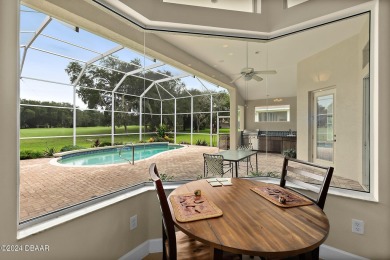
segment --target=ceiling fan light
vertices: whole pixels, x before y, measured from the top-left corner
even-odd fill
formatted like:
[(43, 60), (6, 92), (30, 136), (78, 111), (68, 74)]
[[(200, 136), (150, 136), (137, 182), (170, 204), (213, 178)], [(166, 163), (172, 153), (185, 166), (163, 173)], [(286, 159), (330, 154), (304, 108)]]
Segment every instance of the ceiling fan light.
[(252, 79), (252, 76), (250, 75), (245, 75), (244, 78), (247, 82), (248, 81)]

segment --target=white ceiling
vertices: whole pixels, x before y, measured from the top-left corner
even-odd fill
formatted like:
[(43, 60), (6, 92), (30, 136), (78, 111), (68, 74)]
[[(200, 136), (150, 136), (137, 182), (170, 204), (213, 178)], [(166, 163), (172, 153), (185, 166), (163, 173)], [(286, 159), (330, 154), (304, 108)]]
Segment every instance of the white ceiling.
[[(296, 76), (297, 74), (296, 70), (298, 62), (332, 46), (359, 33), (368, 17), (367, 15), (363, 15), (308, 30), (268, 42), (258, 42), (252, 41), (248, 42), (248, 66), (252, 67), (256, 70), (264, 70), (275, 69), (278, 73), (275, 75), (261, 75), (265, 80), (258, 82), (253, 80), (247, 81), (240, 79), (234, 83), (243, 98), (250, 100), (281, 97), (287, 97), (296, 96), (297, 80)], [(246, 41), (234, 39), (187, 35), (179, 34), (159, 33), (160, 37), (195, 57), (215, 68), (222, 74), (228, 75), (232, 80), (238, 76), (241, 69), (247, 66), (247, 54)]]
[[(332, 46), (360, 32), (360, 31), (369, 15), (361, 15), (305, 31), (267, 42), (249, 41), (248, 65), (256, 70), (275, 69), (279, 73), (275, 75), (263, 76), (264, 80), (260, 82), (254, 81), (245, 82), (242, 78), (231, 85), (237, 87), (242, 97), (251, 100), (259, 99), (296, 96), (297, 80), (297, 66), (298, 62)], [(219, 72), (221, 75), (214, 75), (216, 81), (220, 77), (226, 84), (225, 75), (232, 79), (236, 78), (241, 69), (246, 67), (247, 61), (246, 41), (237, 39), (205, 36), (197, 36), (186, 34), (162, 32), (156, 33), (166, 41), (204, 63)], [(86, 16), (93, 21), (93, 26), (85, 22), (92, 31), (102, 31), (96, 24), (101, 24), (105, 27), (107, 22), (115, 25), (111, 29), (103, 31), (102, 35), (106, 35), (109, 31), (114, 31), (125, 37), (138, 37), (128, 26), (128, 21), (123, 19), (115, 13), (95, 4), (88, 0), (71, 2), (59, 0), (48, 0), (44, 1), (34, 0), (23, 0), (32, 6), (36, 6), (49, 13), (53, 10), (49, 2), (73, 13), (79, 13), (82, 17)], [(114, 10), (130, 11), (139, 15), (126, 4), (130, 4), (130, 0), (99, 0)], [(146, 28), (152, 28), (155, 23), (163, 26), (169, 26), (164, 30), (169, 30), (171, 23), (165, 23), (158, 20), (150, 21), (145, 18), (144, 22), (151, 22)], [(308, 25), (308, 21), (293, 25), (293, 28), (302, 28)], [(70, 18), (69, 13), (60, 12), (60, 16), (66, 21)], [(187, 23), (185, 25), (202, 30), (206, 27)], [(273, 37), (281, 34), (278, 30), (267, 33)], [(188, 65), (188, 72), (193, 74), (197, 68)], [(206, 28), (219, 31), (227, 29), (209, 26)], [(155, 4), (147, 0), (150, 11), (155, 10), (151, 4)], [(170, 52), (175, 51), (171, 49), (162, 54), (169, 57)], [(286, 26), (284, 32), (291, 32), (291, 28)], [(137, 1), (131, 1), (131, 5), (137, 5)], [(327, 22), (331, 18), (319, 20)], [(119, 38), (118, 43), (122, 43), (123, 39)], [(205, 74), (208, 68), (199, 74)], [(262, 32), (257, 31), (252, 37)], [(193, 16), (192, 13), (182, 17)], [(318, 24), (317, 20), (310, 24)], [(277, 29), (280, 25), (272, 25)], [(130, 30), (134, 35), (128, 35)], [(79, 20), (73, 24), (80, 24)], [(244, 21), (237, 21), (240, 25)], [(207, 76), (214, 77), (207, 72)], [(332, 19), (338, 19), (337, 15)], [(183, 64), (178, 60), (179, 65)], [(104, 13), (98, 11), (102, 9)], [(151, 30), (146, 32), (153, 33)], [(179, 68), (185, 69), (185, 66)], [(246, 29), (242, 28), (238, 31)]]

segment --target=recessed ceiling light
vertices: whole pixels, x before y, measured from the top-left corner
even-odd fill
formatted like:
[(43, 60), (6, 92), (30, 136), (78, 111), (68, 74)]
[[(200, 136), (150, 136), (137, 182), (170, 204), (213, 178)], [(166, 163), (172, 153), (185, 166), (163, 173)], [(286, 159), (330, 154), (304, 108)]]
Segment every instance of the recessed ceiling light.
[(226, 48), (230, 45), (226, 44), (223, 44), (222, 47), (224, 48)]
[(228, 53), (229, 56), (233, 56), (233, 53)]
[(191, 65), (193, 64), (188, 64), (189, 67), (193, 66)]
[(215, 65), (214, 63), (213, 67), (217, 67), (216, 63)]

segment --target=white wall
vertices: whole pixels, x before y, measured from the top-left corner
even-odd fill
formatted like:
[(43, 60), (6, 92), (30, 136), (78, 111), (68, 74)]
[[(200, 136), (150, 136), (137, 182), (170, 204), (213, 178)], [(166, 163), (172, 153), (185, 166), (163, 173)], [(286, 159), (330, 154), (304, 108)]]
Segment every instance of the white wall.
[[(273, 99), (265, 100), (267, 99), (256, 100), (252, 100), (248, 101), (248, 106), (246, 109), (246, 124), (245, 126), (247, 130), (252, 130), (259, 129), (262, 131), (288, 131), (290, 128), (293, 132), (297, 130), (297, 101), (296, 97), (284, 97), (281, 102), (274, 102)], [(290, 122), (255, 122), (255, 106), (271, 106), (273, 105), (290, 105)]]

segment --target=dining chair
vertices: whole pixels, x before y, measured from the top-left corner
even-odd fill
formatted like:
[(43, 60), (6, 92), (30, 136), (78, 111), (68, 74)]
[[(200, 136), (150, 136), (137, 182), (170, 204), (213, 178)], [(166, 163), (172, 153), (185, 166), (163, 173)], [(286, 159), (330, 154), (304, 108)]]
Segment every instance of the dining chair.
[[(300, 160), (287, 157), (284, 157), (284, 159), (280, 183), (280, 187), (285, 187), (291, 189), (313, 201), (315, 203), (322, 209), (324, 209), (325, 202), (333, 173), (334, 169), (333, 167), (327, 167), (312, 163)], [(286, 187), (286, 181), (296, 184), (298, 186), (302, 187), (315, 193), (317, 196), (310, 196), (299, 191), (297, 189), (290, 186)]]
[[(251, 143), (245, 145), (241, 145), (237, 146), (237, 150), (252, 151), (253, 149), (253, 147)], [(247, 173), (248, 175), (248, 170), (249, 166), (249, 164), (253, 172), (254, 169), (251, 163), (250, 157), (246, 158), (240, 161), (245, 162), (246, 162), (247, 169)]]
[(212, 249), (208, 246), (187, 236), (183, 232), (179, 231), (175, 232), (174, 224), (166, 195), (163, 186), (161, 179), (160, 179), (156, 164), (152, 163), (150, 166), (149, 171), (150, 176), (154, 183), (155, 188), (156, 188), (162, 214), (162, 223), (163, 245), (163, 259), (173, 259), (171, 260), (180, 259), (212, 259)]
[[(284, 157), (283, 165), (280, 183), (280, 186), (293, 190), (298, 193), (314, 202), (316, 204), (322, 209), (324, 209), (325, 203), (334, 169), (333, 167), (327, 167), (312, 163), (288, 157)], [(306, 254), (299, 256), (299, 259), (319, 259), (319, 248), (317, 248), (312, 251)], [(312, 192), (314, 196), (311, 196), (305, 193), (305, 194), (294, 188), (290, 185), (287, 186), (287, 182), (289, 182), (308, 190)]]
[[(174, 224), (172, 216), (162, 182), (155, 163), (152, 163), (149, 168), (150, 177), (153, 181), (156, 189), (162, 215), (163, 253), (163, 260), (192, 259), (206, 260), (213, 259), (213, 248), (198, 241), (192, 238), (191, 238), (181, 231), (175, 231)], [(230, 260), (241, 259), (241, 255), (232, 254), (224, 251), (222, 258)]]
[(233, 178), (233, 168), (231, 163), (230, 162), (226, 163), (224, 163), (224, 159), (222, 155), (213, 154), (209, 154), (203, 153), (204, 161), (204, 177), (206, 177), (210, 175), (213, 176), (220, 175), (222, 178), (227, 172), (231, 172)]

